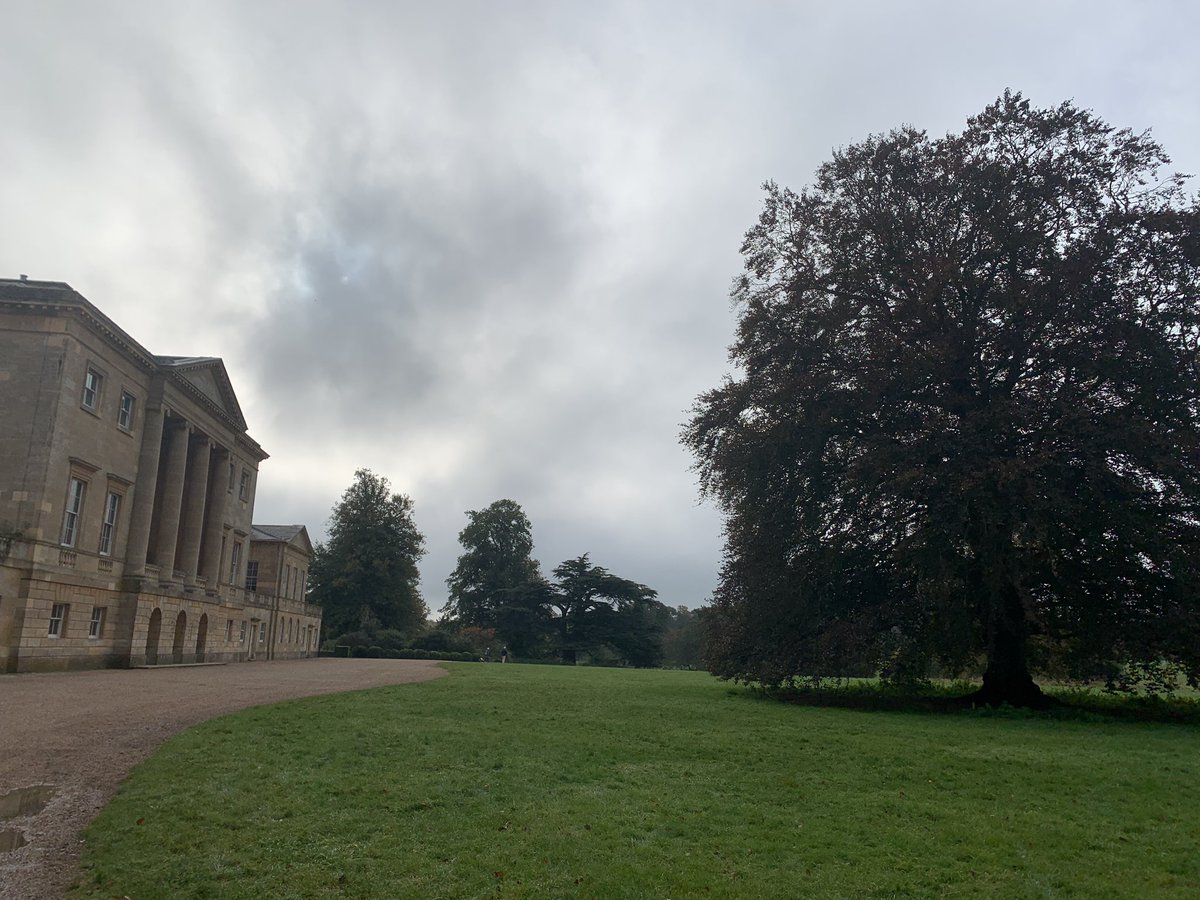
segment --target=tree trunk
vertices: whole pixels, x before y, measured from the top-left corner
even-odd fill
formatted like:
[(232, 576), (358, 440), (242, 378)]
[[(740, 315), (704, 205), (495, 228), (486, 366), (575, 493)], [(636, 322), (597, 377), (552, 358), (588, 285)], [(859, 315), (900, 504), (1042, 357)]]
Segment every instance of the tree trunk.
[(1027, 631), (1024, 611), (1017, 586), (1006, 580), (993, 601), (988, 623), (988, 660), (982, 688), (963, 699), (975, 705), (999, 706), (1006, 703), (1012, 706), (1039, 709), (1044, 709), (1053, 705), (1053, 700), (1042, 692), (1029, 673), (1027, 662)]
[(968, 538), (975, 552), (969, 578), (972, 589), (986, 595), (987, 664), (981, 689), (963, 698), (964, 702), (974, 705), (999, 706), (1006, 703), (1012, 706), (1040, 709), (1050, 706), (1052, 702), (1034, 682), (1028, 670), (1026, 617), (1018, 583), (1012, 575), (1009, 556), (1013, 551), (1011, 540), (1012, 528), (1002, 511), (1007, 507), (1003, 499), (993, 494), (982, 501), (968, 504)]

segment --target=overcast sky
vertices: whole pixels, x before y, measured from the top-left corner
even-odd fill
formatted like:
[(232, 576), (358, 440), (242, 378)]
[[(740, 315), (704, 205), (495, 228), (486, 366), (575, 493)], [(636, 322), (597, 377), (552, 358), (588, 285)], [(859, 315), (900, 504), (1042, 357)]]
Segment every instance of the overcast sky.
[(696, 395), (720, 382), (734, 329), (727, 289), (740, 268), (739, 239), (756, 218), (766, 178), (800, 189), (832, 149), (905, 123), (944, 135), (1011, 86), (1043, 106), (1071, 98), (1116, 125), (1151, 129), (1183, 172), (1200, 172), (1200, 3), (1181, 2), (628, 2), (141, 2), (0, 2), (0, 275), (67, 281), (154, 353), (223, 357), (254, 436), (272, 456), (261, 466), (255, 521), (306, 524), (316, 540), (356, 467), (370, 467), (412, 498), (429, 553), (422, 565), (424, 596), (434, 612), (442, 605), (466, 511), (509, 497), (526, 508), (544, 569), (588, 551), (596, 563), (657, 589), (664, 603), (699, 606), (714, 589), (721, 548), (720, 515), (700, 497), (678, 434)]

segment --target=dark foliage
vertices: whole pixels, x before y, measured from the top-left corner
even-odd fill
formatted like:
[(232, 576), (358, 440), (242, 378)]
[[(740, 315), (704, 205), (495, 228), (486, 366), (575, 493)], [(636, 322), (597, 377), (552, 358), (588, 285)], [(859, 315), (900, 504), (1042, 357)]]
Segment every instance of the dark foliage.
[(329, 526), (329, 542), (316, 546), (310, 570), (311, 598), (324, 608), (324, 628), (330, 634), (340, 634), (356, 630), (382, 628), (413, 632), (422, 629), (427, 611), (419, 591), (418, 561), (424, 554), (424, 539), (414, 524), (412, 499), (403, 494), (392, 494), (388, 480), (362, 468), (333, 510)]
[(533, 547), (531, 523), (519, 504), (504, 498), (494, 502), (481, 511), (467, 511), (468, 525), (460, 532), (459, 540), (464, 549), (453, 572), (447, 579), (449, 598), (444, 611), (446, 616), (461, 625), (495, 630), (500, 639), (516, 656), (530, 656), (538, 651), (545, 635), (545, 618), (540, 608), (540, 599), (532, 594), (527, 586), (540, 582), (541, 576), (537, 562), (531, 558)]
[(1117, 721), (1155, 722), (1194, 726), (1200, 725), (1200, 701), (1184, 697), (1132, 696), (1079, 688), (1049, 688), (1047, 702), (1037, 711), (1008, 706), (994, 707), (973, 703), (969, 682), (937, 684), (929, 682), (901, 684), (879, 681), (813, 679), (794, 684), (786, 688), (770, 691), (770, 698), (797, 705), (847, 709), (952, 715), (1094, 722)]
[(654, 666), (660, 664), (662, 653), (661, 640), (662, 626), (656, 619), (656, 592), (644, 585), (615, 576), (602, 567), (590, 564), (588, 553), (580, 557), (562, 562), (553, 572), (556, 583), (543, 582), (536, 590), (541, 594), (543, 607), (550, 611), (552, 628), (560, 657), (567, 662), (575, 662), (581, 651), (595, 657), (609, 651), (633, 665)]
[(673, 609), (665, 607), (666, 615), (663, 623), (663, 666), (680, 668), (701, 668), (703, 664), (701, 649), (703, 634), (702, 618), (704, 610), (693, 610), (683, 606), (679, 606)]
[(408, 632), (392, 629), (380, 629), (372, 628), (343, 633), (338, 636), (331, 638), (325, 642), (326, 646), (345, 646), (364, 649), (376, 645), (385, 650), (399, 649), (410, 645)]
[(467, 511), (468, 523), (458, 537), (464, 550), (447, 582), (451, 594), (442, 617), (446, 627), (488, 635), (486, 652), (498, 655), (503, 644), (514, 659), (538, 659), (552, 654), (572, 663), (583, 653), (592, 663), (604, 661), (654, 667), (662, 661), (663, 606), (654, 600), (654, 590), (616, 576), (601, 567), (591, 565), (586, 555), (563, 563), (554, 570), (554, 581), (546, 580), (533, 556), (532, 525), (520, 505), (508, 499), (494, 502), (482, 511)]
[(452, 631), (441, 628), (434, 628), (411, 641), (412, 649), (436, 652), (466, 653), (474, 657), (472, 644)]
[(1038, 705), (1043, 697), (1029, 675), (1031, 639), (1075, 675), (1097, 675), (1153, 660), (1182, 665), (1193, 685), (1200, 677), (1198, 414), (1196, 347), (1200, 321), (1200, 212), (1178, 176), (1159, 177), (1168, 157), (1149, 136), (1115, 129), (1069, 103), (1042, 110), (1008, 92), (956, 134), (935, 140), (908, 127), (845, 148), (819, 169), (814, 187), (797, 194), (768, 183), (764, 210), (742, 245), (746, 270), (732, 291), (741, 317), (731, 356), (739, 374), (699, 399), (684, 438), (696, 454), (703, 487), (726, 512), (726, 553), (707, 633), (707, 662), (720, 675), (776, 686), (810, 674), (922, 676), (933, 666), (964, 672), (986, 658), (981, 702)]

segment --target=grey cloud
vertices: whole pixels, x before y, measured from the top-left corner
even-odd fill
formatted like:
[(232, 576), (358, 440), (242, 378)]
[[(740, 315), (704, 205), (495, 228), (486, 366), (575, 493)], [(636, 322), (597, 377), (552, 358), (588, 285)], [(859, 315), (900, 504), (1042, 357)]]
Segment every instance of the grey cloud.
[(272, 454), (259, 478), (258, 519), (307, 522), (316, 537), (355, 465), (370, 465), (412, 496), (431, 551), (422, 571), (431, 606), (440, 606), (466, 511), (506, 496), (525, 504), (545, 568), (578, 553), (658, 589), (665, 602), (697, 603), (713, 589), (719, 560), (721, 523), (710, 505), (700, 505), (677, 432), (695, 395), (720, 380), (734, 326), (726, 295), (742, 233), (756, 218), (764, 178), (802, 187), (832, 148), (908, 121), (935, 134), (956, 128), (1008, 85), (1045, 104), (1072, 97), (1119, 125), (1152, 127), (1184, 170), (1200, 171), (1194, 90), (1200, 71), (1192, 43), (1200, 11), (1178, 3), (1019, 2), (993, 8), (967, 4), (565, 3), (211, 2), (2, 3), (10, 39), (0, 57), (0, 165), (0, 272), (67, 279), (156, 351), (224, 355), (255, 434)]
[(536, 357), (543, 335), (531, 317), (564, 294), (571, 266), (583, 252), (582, 230), (564, 201), (527, 173), (511, 170), (473, 188), (466, 203), (457, 183), (441, 184), (426, 175), (417, 192), (402, 180), (359, 180), (350, 159), (332, 166), (339, 178), (294, 212), (296, 224), (276, 256), (285, 279), (247, 335), (262, 376), (284, 370), (301, 388), (280, 407), (282, 412), (299, 412), (313, 389), (334, 394), (340, 403), (329, 411), (341, 427), (354, 428), (369, 408), (373, 424), (400, 425), (430, 410), (468, 407), (472, 388), (485, 393), (490, 385), (470, 383), (490, 377), (493, 371), (519, 369), (523, 359)]

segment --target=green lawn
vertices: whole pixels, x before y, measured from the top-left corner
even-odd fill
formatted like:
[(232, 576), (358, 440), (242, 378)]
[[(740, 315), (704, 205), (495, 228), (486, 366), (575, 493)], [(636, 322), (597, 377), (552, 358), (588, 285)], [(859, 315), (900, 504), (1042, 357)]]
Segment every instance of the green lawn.
[(434, 682), (295, 701), (215, 719), (176, 738), (134, 772), (124, 789), (89, 829), (80, 896), (111, 897), (615, 897), (1194, 897), (1200, 895), (1200, 731), (1195, 726), (1057, 721), (1034, 717), (863, 712), (790, 706), (760, 699), (701, 673), (449, 663), (451, 676)]

